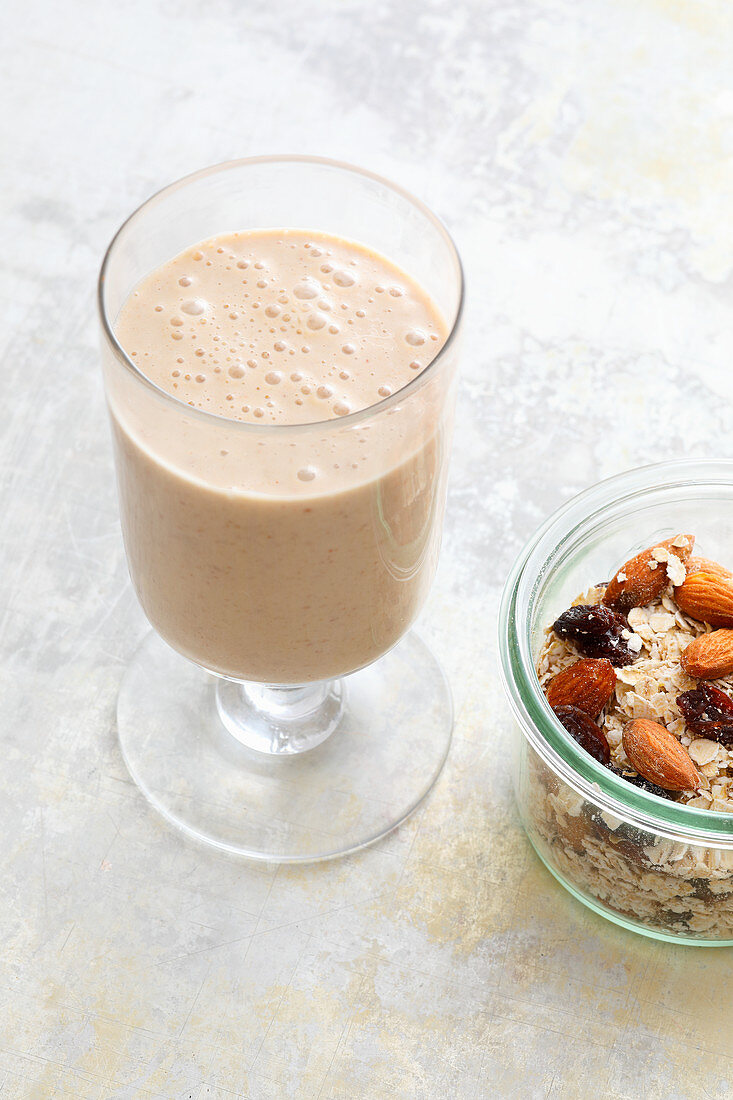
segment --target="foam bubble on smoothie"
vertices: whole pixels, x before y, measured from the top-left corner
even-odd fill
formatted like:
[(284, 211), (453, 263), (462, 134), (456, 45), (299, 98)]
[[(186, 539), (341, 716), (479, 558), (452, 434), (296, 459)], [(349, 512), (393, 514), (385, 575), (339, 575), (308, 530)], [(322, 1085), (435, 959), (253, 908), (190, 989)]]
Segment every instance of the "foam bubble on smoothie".
[(356, 281), (352, 274), (347, 271), (341, 270), (336, 270), (333, 274), (333, 280), (335, 284), (341, 287), (348, 287), (353, 286)]
[(294, 296), (300, 300), (310, 300), (318, 297), (321, 287), (312, 279), (308, 277), (294, 286), (293, 291)]
[(207, 302), (200, 298), (195, 298), (184, 301), (180, 306), (181, 311), (189, 315), (193, 315), (194, 316), (203, 314), (206, 310), (207, 306)]

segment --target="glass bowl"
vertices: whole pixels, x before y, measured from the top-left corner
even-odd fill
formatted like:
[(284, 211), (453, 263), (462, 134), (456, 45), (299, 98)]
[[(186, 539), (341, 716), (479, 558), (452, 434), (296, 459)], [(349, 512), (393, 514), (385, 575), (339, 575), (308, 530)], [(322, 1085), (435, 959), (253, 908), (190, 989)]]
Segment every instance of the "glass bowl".
[(594, 485), (557, 510), (533, 536), (518, 558), (504, 588), (499, 625), (500, 665), (505, 691), (518, 725), (514, 772), (515, 792), (522, 821), (533, 847), (552, 874), (580, 901), (617, 924), (660, 940), (699, 945), (733, 945), (733, 814), (688, 807), (641, 790), (596, 762), (569, 736), (550, 710), (534, 668), (546, 626), (593, 584), (607, 580), (623, 561), (652, 543), (683, 531), (696, 535), (695, 553), (733, 566), (733, 461), (678, 461), (638, 468)]

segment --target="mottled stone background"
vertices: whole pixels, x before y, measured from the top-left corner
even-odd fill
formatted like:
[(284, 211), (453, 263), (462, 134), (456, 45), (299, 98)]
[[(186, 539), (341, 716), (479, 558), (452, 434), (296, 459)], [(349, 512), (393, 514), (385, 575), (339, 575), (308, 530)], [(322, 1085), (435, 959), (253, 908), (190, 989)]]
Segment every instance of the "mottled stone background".
[[(566, 896), (533, 857), (518, 825), (510, 789), (511, 728), (497, 678), (494, 625), (500, 587), (515, 553), (546, 512), (592, 481), (641, 462), (690, 454), (733, 457), (731, 390), (733, 254), (733, 6), (726, 0), (314, 0), (268, 4), (247, 0), (4, 0), (0, 40), (2, 249), (0, 253), (0, 846), (0, 1094), (5, 1097), (328, 1098), (725, 1098), (732, 1093), (730, 951), (668, 948), (607, 925)], [(147, 628), (128, 583), (118, 526), (96, 344), (93, 283), (103, 249), (120, 220), (155, 188), (198, 167), (235, 156), (282, 151), (317, 153), (364, 164), (414, 190), (447, 219), (465, 259), (470, 292), (462, 395), (442, 564), (421, 627), (449, 669), (457, 702), (456, 740), (445, 772), (428, 803), (392, 837), (354, 858), (314, 868), (255, 867), (193, 847), (155, 816), (126, 776), (116, 743), (113, 705), (123, 669)]]

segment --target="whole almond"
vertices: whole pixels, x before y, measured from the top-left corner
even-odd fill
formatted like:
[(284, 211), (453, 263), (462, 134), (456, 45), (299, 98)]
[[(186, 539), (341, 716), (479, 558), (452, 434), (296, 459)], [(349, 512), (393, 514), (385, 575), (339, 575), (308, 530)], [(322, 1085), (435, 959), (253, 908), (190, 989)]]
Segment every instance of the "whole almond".
[[(644, 606), (659, 596), (673, 578), (667, 568), (667, 558), (677, 558), (681, 564), (676, 566), (677, 571), (689, 561), (695, 541), (693, 535), (677, 535), (672, 538), (654, 544), (630, 559), (619, 569), (607, 586), (601, 603), (625, 614), (634, 607)], [(671, 567), (677, 564), (672, 560)]]
[(710, 559), (699, 557), (691, 557), (687, 563), (687, 576), (699, 572), (713, 573), (722, 577), (733, 578), (733, 573), (722, 565)]
[(729, 628), (733, 627), (733, 579), (711, 572), (700, 571), (688, 575), (682, 584), (675, 588), (674, 597), (681, 610), (695, 620), (707, 623), (712, 626)]
[(546, 696), (551, 707), (574, 706), (587, 714), (593, 719), (597, 718), (612, 696), (616, 681), (616, 674), (610, 661), (604, 658), (583, 658), (554, 676), (547, 685)]
[(733, 629), (719, 629), (698, 637), (686, 648), (680, 659), (680, 664), (685, 672), (696, 679), (711, 680), (730, 675), (733, 671)]
[(666, 790), (675, 791), (696, 789), (701, 781), (699, 773), (689, 755), (677, 739), (660, 724), (646, 719), (634, 719), (624, 727), (622, 737), (623, 747), (630, 762), (636, 771), (645, 778)]

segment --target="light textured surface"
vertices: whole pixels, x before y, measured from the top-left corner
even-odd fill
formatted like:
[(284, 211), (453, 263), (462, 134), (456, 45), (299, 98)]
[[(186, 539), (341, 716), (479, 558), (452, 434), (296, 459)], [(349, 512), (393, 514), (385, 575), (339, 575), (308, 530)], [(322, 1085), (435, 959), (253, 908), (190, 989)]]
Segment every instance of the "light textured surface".
[[(731, 289), (733, 285), (733, 11), (727, 0), (403, 0), (399, 3), (126, 0), (4, 1), (1, 40), (0, 187), (4, 224), (0, 276), (0, 695), (2, 870), (0, 881), (0, 1097), (323, 1098), (354, 1100), (390, 1097), (724, 1098), (732, 1091), (730, 951), (672, 949), (613, 928), (568, 898), (532, 856), (517, 823), (510, 790), (511, 730), (496, 673), (494, 625), (500, 588), (514, 554), (546, 512), (597, 478), (642, 462), (685, 454), (731, 456)], [(102, 251), (120, 220), (155, 188), (202, 165), (241, 155), (284, 151), (321, 153), (363, 164), (413, 189), (447, 219), (465, 259), (470, 291), (463, 385), (442, 564), (421, 626), (450, 671), (457, 704), (456, 740), (446, 771), (428, 804), (390, 839), (344, 862), (296, 870), (254, 867), (195, 848), (158, 820), (126, 777), (115, 740), (114, 702), (123, 669), (146, 629), (127, 580), (118, 526), (93, 314), (94, 279)]]

